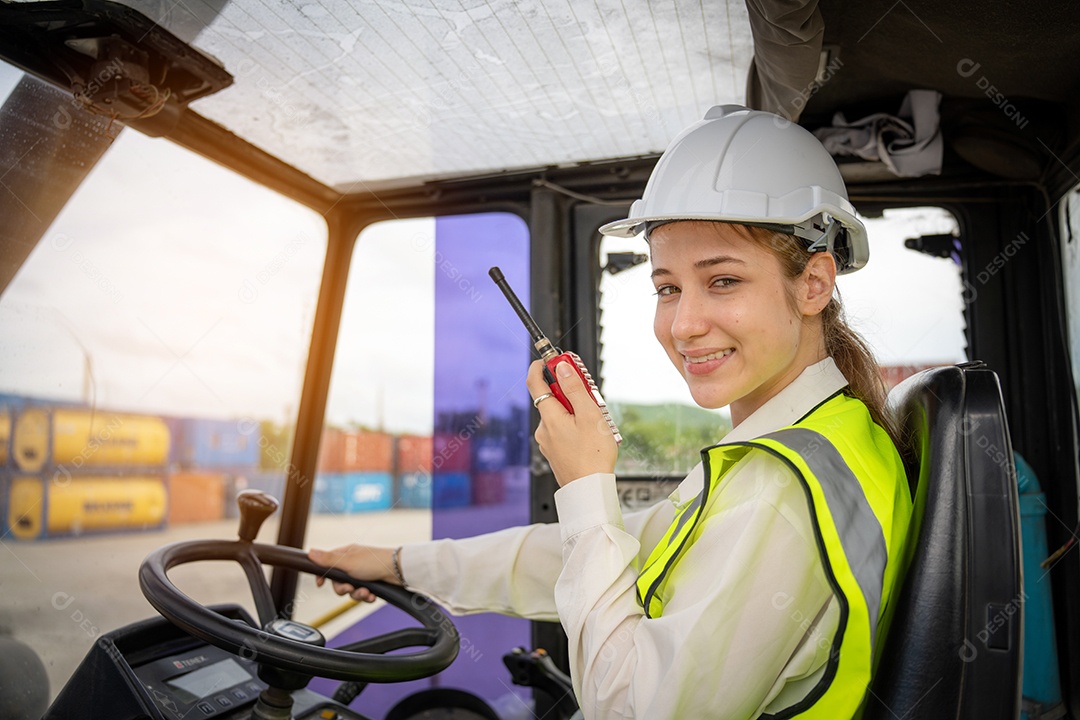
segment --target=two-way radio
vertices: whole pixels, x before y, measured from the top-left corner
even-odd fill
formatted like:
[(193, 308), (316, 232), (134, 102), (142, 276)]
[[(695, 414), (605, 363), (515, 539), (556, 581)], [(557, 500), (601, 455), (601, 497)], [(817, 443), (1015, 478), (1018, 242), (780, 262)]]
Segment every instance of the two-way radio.
[(622, 437), (591, 375), (577, 354), (563, 351), (551, 343), (511, 289), (498, 266), (489, 269), (489, 274), (501, 290), (529, 332), (535, 348), (544, 364), (544, 377), (553, 395), (567, 411), (573, 414), (572, 405), (559, 385), (555, 373), (556, 366), (561, 362), (568, 362), (575, 370), (589, 391), (590, 395), (599, 408), (617, 444), (622, 442)]

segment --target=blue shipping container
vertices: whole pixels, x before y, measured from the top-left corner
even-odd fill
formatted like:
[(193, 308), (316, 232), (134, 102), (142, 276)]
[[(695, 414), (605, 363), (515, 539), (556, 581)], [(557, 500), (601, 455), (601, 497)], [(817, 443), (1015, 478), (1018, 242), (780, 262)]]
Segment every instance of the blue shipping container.
[(432, 481), (432, 508), (451, 508), (469, 506), (471, 498), (471, 488), (470, 477), (467, 472), (447, 472), (434, 474)]
[(432, 478), (430, 474), (425, 472), (407, 473), (400, 476), (397, 488), (396, 506), (406, 508), (430, 508), (432, 504)]
[(473, 453), (472, 464), (472, 469), (479, 471), (495, 471), (503, 469), (508, 463), (508, 455), (507, 438), (502, 436), (473, 437), (472, 448)]
[(27, 396), (10, 393), (0, 393), (0, 406), (6, 406), (12, 410), (19, 410), (26, 406), (40, 406), (79, 408), (85, 408), (89, 406), (86, 403), (75, 400), (64, 400), (45, 398), (34, 396)]
[(332, 474), (317, 474), (311, 504), (311, 511), (318, 514), (343, 514), (347, 512), (349, 496), (348, 483), (346, 476), (340, 473)]
[(176, 459), (183, 468), (201, 468), (224, 469), (257, 468), (260, 460), (259, 434), (259, 424), (246, 421), (193, 418), (182, 418), (179, 423), (178, 433), (172, 438), (177, 447)]
[(235, 473), (226, 478), (225, 518), (239, 518), (236, 496), (239, 492), (249, 489), (258, 490), (269, 494), (281, 503), (284, 503), (285, 483), (285, 470), (257, 470)]
[(355, 472), (345, 474), (347, 495), (346, 512), (353, 513), (390, 509), (392, 502), (392, 479), (390, 473), (374, 472)]
[(286, 473), (284, 469), (278, 470), (260, 470), (247, 473), (239, 473), (235, 476), (241, 481), (237, 485), (245, 485), (242, 487), (237, 486), (239, 490), (252, 489), (268, 493), (280, 502), (284, 502)]
[(167, 428), (169, 433), (169, 453), (167, 463), (171, 468), (179, 468), (181, 465), (181, 460), (182, 450), (181, 445), (184, 432), (184, 425), (185, 421), (183, 418), (168, 416), (160, 416)]

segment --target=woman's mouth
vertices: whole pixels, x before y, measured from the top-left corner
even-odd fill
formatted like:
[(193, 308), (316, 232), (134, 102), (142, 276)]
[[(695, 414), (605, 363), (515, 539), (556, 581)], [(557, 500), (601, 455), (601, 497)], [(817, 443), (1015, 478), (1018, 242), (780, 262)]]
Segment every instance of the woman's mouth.
[(734, 352), (734, 348), (727, 349), (697, 356), (691, 356), (683, 355), (684, 367), (689, 374), (696, 375), (702, 375), (710, 373), (724, 363)]

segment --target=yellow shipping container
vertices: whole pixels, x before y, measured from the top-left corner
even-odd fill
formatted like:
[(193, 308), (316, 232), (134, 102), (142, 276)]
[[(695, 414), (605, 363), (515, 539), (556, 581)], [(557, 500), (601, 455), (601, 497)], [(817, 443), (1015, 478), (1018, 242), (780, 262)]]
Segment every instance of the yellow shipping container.
[(11, 484), (8, 506), (8, 525), (13, 536), (19, 539), (32, 539), (55, 535), (67, 535), (93, 531), (161, 527), (166, 516), (167, 506), (166, 488), (162, 478), (145, 476), (121, 478), (97, 477), (70, 477), (58, 475), (47, 479), (36, 476), (16, 476)]
[(11, 414), (7, 407), (0, 408), (0, 467), (4, 467), (8, 463), (10, 455), (9, 449), (11, 438)]
[(169, 450), (169, 430), (163, 421), (154, 417), (75, 409), (30, 408), (22, 411), (15, 421), (12, 445), (16, 466), (25, 472), (39, 472), (48, 465), (62, 466), (70, 473), (86, 468), (163, 466), (167, 462)]

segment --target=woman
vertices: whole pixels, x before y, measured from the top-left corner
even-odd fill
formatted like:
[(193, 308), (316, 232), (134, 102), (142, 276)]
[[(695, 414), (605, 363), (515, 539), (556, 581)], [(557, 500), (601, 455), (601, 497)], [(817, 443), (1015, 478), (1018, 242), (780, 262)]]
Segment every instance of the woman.
[[(469, 539), (416, 544), (394, 550), (354, 546), (310, 554), (314, 561), (365, 578), (396, 582), (433, 598), (455, 613), (493, 611), (561, 622), (569, 639), (572, 680), (585, 718), (659, 718), (853, 717), (866, 696), (877, 636), (897, 581), (911, 506), (901, 461), (887, 428), (883, 389), (867, 346), (844, 325), (834, 292), (836, 274), (859, 269), (868, 258), (865, 232), (848, 202), (840, 175), (828, 154), (807, 131), (770, 114), (724, 105), (681, 134), (664, 153), (629, 217), (601, 228), (604, 233), (626, 236), (644, 232), (649, 242), (657, 299), (654, 332), (700, 406), (730, 408), (734, 429), (717, 445), (702, 451), (702, 459), (669, 499), (645, 511), (622, 515), (615, 489), (616, 445), (584, 387), (567, 366), (557, 370), (575, 414), (549, 399), (539, 362), (533, 363), (526, 383), (542, 418), (535, 436), (561, 487), (555, 494), (559, 523), (518, 528)], [(336, 592), (370, 600), (368, 591), (335, 584)]]

